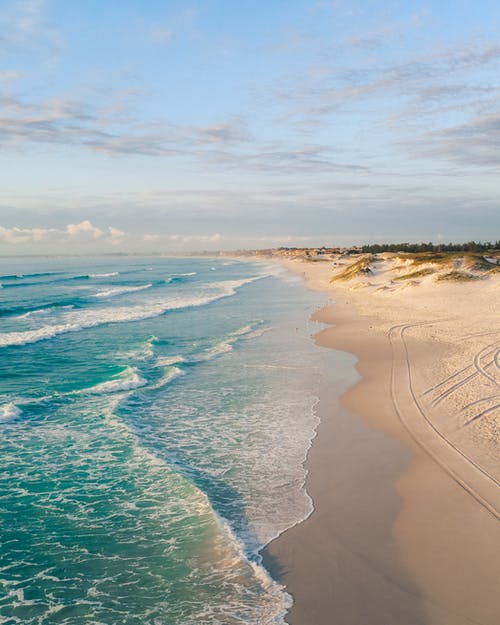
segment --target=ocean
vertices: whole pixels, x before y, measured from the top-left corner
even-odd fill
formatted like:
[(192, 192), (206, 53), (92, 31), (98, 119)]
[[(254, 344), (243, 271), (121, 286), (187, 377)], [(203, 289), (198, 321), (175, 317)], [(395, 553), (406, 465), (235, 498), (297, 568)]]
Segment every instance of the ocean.
[(307, 319), (324, 301), (324, 296), (305, 291), (300, 278), (275, 265), (226, 259), (180, 258), (105, 257), (101, 258), (0, 259), (0, 623), (30, 625), (192, 625), (281, 624), (292, 599), (262, 566), (259, 551), (272, 539), (310, 514), (313, 505), (304, 488), (305, 472), (303, 463), (319, 422), (314, 410), (328, 351), (315, 346), (310, 336), (320, 328)]

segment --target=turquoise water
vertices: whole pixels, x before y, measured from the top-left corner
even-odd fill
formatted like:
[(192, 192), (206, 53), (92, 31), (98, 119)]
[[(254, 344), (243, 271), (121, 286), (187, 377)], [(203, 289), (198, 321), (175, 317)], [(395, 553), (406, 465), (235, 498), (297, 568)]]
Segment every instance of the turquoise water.
[(281, 624), (291, 599), (260, 565), (259, 550), (274, 537), (309, 514), (313, 506), (303, 487), (303, 463), (317, 424), (314, 408), (325, 354), (310, 341), (309, 313), (324, 299), (305, 291), (299, 280), (276, 267), (218, 259), (119, 258), (0, 260), (0, 622), (8, 624), (128, 625)]

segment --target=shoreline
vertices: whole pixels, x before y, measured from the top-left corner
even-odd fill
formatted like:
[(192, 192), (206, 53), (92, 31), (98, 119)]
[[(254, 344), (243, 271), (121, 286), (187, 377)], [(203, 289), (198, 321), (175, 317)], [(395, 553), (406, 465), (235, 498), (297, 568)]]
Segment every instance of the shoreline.
[[(284, 265), (304, 277), (308, 288), (325, 292), (338, 300), (315, 313), (311, 319), (330, 325), (314, 336), (318, 345), (354, 354), (360, 379), (354, 386), (343, 392), (339, 402), (335, 396), (335, 379), (327, 379), (318, 404), (320, 423), (307, 459), (306, 487), (315, 507), (310, 517), (282, 534), (263, 550), (264, 565), (293, 597), (294, 603), (285, 620), (292, 625), (464, 625), (472, 623), (495, 625), (500, 609), (495, 582), (500, 576), (500, 537), (498, 520), (476, 501), (436, 460), (445, 457), (445, 450), (434, 450), (439, 457), (432, 457), (402, 424), (390, 394), (393, 354), (387, 333), (389, 322), (407, 322), (401, 311), (392, 312), (391, 319), (382, 319), (380, 310), (368, 311), (361, 304), (370, 296), (342, 287), (331, 289), (325, 279), (327, 267), (290, 261)], [(428, 359), (430, 352), (445, 361), (453, 347), (422, 331), (409, 337), (411, 361), (419, 385), (419, 371), (438, 367)], [(468, 457), (480, 458), (485, 472), (491, 471), (488, 454), (464, 439), (460, 447)], [(498, 511), (498, 490), (486, 490), (494, 509)], [(436, 309), (432, 318), (444, 322), (444, 314)]]

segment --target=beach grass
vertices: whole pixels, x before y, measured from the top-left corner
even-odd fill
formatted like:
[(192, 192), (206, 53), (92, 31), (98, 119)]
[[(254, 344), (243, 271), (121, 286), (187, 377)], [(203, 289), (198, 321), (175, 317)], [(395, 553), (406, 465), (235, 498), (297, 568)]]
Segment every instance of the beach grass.
[(456, 258), (459, 254), (455, 253), (444, 253), (424, 252), (422, 253), (403, 253), (397, 255), (398, 259), (405, 261), (411, 260), (414, 265), (418, 265), (430, 263), (440, 265), (447, 264)]
[(496, 265), (492, 263), (487, 261), (482, 255), (468, 254), (466, 258), (467, 262), (467, 268), (472, 271), (476, 271), (481, 272), (488, 274), (496, 273), (500, 271), (500, 265)]
[(428, 267), (430, 268), (424, 268), (405, 274), (395, 277), (394, 280), (409, 280), (424, 277), (435, 273), (435, 269)]
[(447, 273), (439, 275), (437, 278), (438, 281), (453, 281), (457, 282), (470, 281), (480, 279), (480, 277), (461, 271), (452, 271)]
[[(411, 267), (422, 268), (394, 278), (396, 280), (407, 280), (420, 277), (441, 271), (447, 268), (451, 270), (437, 277), (438, 280), (447, 280), (464, 281), (482, 277), (500, 272), (500, 265), (492, 263), (485, 259), (484, 254), (480, 253), (464, 251), (466, 252), (450, 252), (406, 253), (397, 255), (397, 258), (402, 261), (411, 261)], [(429, 267), (422, 267), (427, 264)]]
[(360, 275), (369, 273), (371, 272), (370, 265), (373, 260), (373, 255), (366, 255), (361, 258), (348, 266), (348, 267), (338, 274), (331, 278), (330, 282), (341, 281), (347, 281), (352, 279)]

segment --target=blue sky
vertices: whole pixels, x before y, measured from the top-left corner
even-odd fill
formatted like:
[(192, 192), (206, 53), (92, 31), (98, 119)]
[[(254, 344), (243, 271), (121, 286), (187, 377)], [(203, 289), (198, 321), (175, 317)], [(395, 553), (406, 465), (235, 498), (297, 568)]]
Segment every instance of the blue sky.
[(76, 2), (65, 0), (8, 0), (0, 3), (0, 254), (42, 252), (168, 251), (289, 245), (346, 244), (374, 241), (497, 239), (500, 235), (500, 3), (484, 1), (398, 2), (370, 0), (251, 1), (243, 0)]

